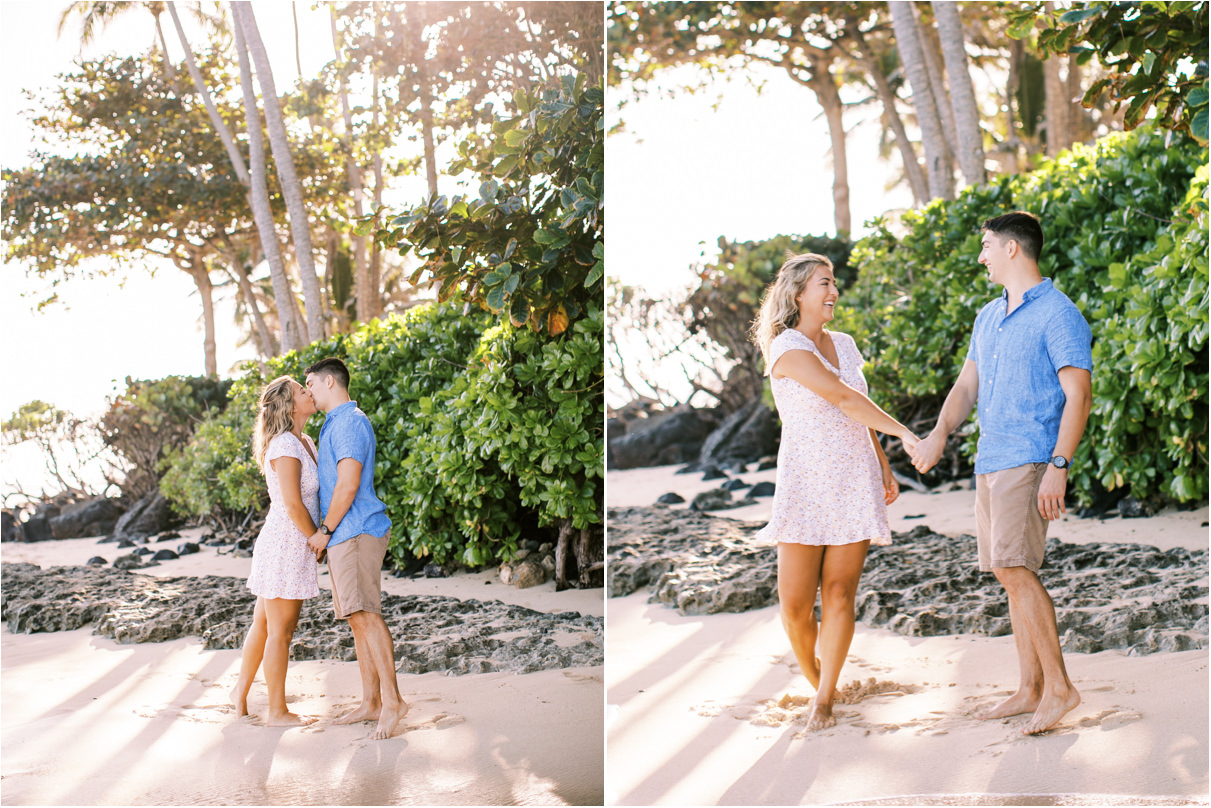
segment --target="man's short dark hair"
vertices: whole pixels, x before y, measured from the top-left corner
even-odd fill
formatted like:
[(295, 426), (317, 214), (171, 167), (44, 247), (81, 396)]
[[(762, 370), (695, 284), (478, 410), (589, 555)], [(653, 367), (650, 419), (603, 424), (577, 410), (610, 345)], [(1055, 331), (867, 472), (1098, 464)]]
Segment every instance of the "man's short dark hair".
[(995, 234), (1002, 239), (1009, 238), (1017, 242), (1028, 259), (1038, 262), (1044, 242), (1043, 232), (1037, 216), (1024, 211), (1015, 211), (1010, 213), (988, 219), (983, 224), (981, 229)]
[(305, 375), (317, 374), (331, 376), (343, 389), (348, 390), (350, 382), (350, 374), (348, 368), (342, 360), (336, 357), (328, 357), (313, 364), (304, 371)]

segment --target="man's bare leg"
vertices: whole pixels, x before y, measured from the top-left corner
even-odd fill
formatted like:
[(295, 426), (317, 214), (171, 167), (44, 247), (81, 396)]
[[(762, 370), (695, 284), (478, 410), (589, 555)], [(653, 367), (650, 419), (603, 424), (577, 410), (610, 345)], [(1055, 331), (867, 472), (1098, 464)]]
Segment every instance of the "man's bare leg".
[(378, 723), (372, 737), (377, 740), (390, 738), (398, 722), (405, 716), (409, 709), (399, 693), (396, 676), (393, 641), (388, 628), (380, 614), (359, 610), (349, 617), (350, 625), (356, 636), (361, 633), (366, 651), (366, 659), (359, 657), (359, 665), (372, 665), (379, 682), (379, 695), (381, 706)]
[(846, 659), (854, 632), (856, 591), (869, 545), (868, 541), (827, 547), (824, 550), (821, 578), (820, 684), (809, 717), (807, 730), (814, 731), (834, 726), (833, 704), (840, 671)]
[(364, 636), (364, 632), (354, 627), (352, 619), (349, 626), (353, 632), (356, 652), (362, 684), (362, 701), (358, 707), (334, 720), (334, 724), (348, 724), (366, 721), (378, 721), (381, 711), (381, 704), (379, 677), (376, 667), (362, 662), (369, 659), (369, 653)]
[(237, 718), (248, 716), (247, 697), (256, 674), (261, 665), (264, 654), (267, 634), (266, 617), (263, 598), (258, 597), (255, 604), (253, 618), (243, 646), (240, 674), (236, 684), (230, 692), (230, 698), (236, 709)]
[(781, 621), (802, 672), (814, 689), (818, 690), (820, 685), (820, 659), (815, 655), (819, 628), (814, 611), (823, 560), (823, 547), (789, 543), (779, 543), (777, 580)]
[(1019, 613), (1020, 607), (1015, 605), (1016, 597), (1008, 596), (1009, 609), (1017, 651), (1020, 671), (1020, 681), (1018, 690), (1007, 699), (995, 706), (978, 714), (978, 718), (986, 720), (997, 719), (1014, 715), (1034, 712), (1040, 702), (1043, 684), (1043, 671), (1025, 620)]
[(1021, 731), (1025, 734), (1035, 734), (1051, 728), (1067, 713), (1081, 703), (1080, 695), (1068, 677), (1060, 646), (1053, 601), (1034, 572), (1024, 567), (1011, 567), (994, 570), (1017, 607), (1018, 613), (1025, 625), (1042, 670), (1043, 684), (1038, 705), (1031, 720)]

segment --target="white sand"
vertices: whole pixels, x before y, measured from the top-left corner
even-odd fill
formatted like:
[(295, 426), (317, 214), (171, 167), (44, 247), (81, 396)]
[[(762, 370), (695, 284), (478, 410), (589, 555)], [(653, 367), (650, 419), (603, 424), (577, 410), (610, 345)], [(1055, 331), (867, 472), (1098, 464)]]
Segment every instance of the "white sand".
[[(914, 805), (937, 799), (957, 805), (994, 795), (993, 802), (1034, 805), (1019, 795), (1071, 795), (1066, 800), (1096, 804), (1131, 795), (1206, 802), (1208, 791), (1208, 651), (1129, 657), (1118, 651), (1066, 655), (1069, 672), (1084, 700), (1056, 729), (1035, 738), (1020, 735), (1027, 716), (984, 723), (972, 714), (1006, 697), (1018, 679), (1013, 638), (954, 637), (910, 638), (859, 624), (840, 683), (843, 688), (875, 681), (875, 694), (838, 708), (839, 726), (816, 735), (804, 732), (805, 707), (813, 690), (800, 675), (774, 607), (748, 613), (685, 617), (639, 593), (607, 603), (607, 803), (623, 805), (793, 805), (883, 799)], [(1079, 520), (1071, 516), (1052, 525), (1051, 535), (1073, 542), (1115, 541), (1195, 548), (1207, 547), (1207, 508), (1142, 519)], [(948, 535), (973, 534), (972, 491), (928, 495), (908, 492), (891, 509), (894, 531), (923, 524)], [(685, 497), (719, 485), (667, 468), (609, 472), (606, 498), (611, 507), (650, 504), (661, 494), (673, 490)], [(751, 520), (768, 519), (771, 499), (757, 505), (715, 514)], [(748, 483), (775, 478), (771, 471), (740, 476)], [(787, 693), (794, 697), (782, 708), (777, 701)]]
[[(16, 636), (5, 630), (0, 635), (0, 770), (3, 804), (600, 804), (603, 798), (602, 666), (526, 674), (490, 674), (449, 677), (436, 674), (399, 675), (400, 690), (412, 707), (391, 740), (371, 741), (372, 725), (336, 726), (330, 720), (356, 703), (361, 691), (357, 663), (332, 661), (291, 662), (286, 685), (292, 711), (322, 718), (305, 729), (266, 728), (236, 720), (225, 697), (238, 675), (240, 651), (206, 651), (195, 638), (156, 644), (120, 645), (89, 630)], [(428, 594), (501, 601), (549, 612), (603, 613), (602, 590), (555, 592), (553, 584), (517, 591), (485, 573), (438, 579), (384, 579), (384, 589), (395, 594)], [(96, 554), (113, 561), (116, 546), (83, 539), (2, 546), (3, 561), (26, 561), (44, 566), (79, 564)], [(250, 560), (217, 555), (212, 547), (145, 571), (157, 575), (248, 575)], [(267, 702), (263, 682), (258, 676), (249, 701), (254, 713)], [(187, 531), (185, 538), (159, 545), (171, 548), (201, 531)]]

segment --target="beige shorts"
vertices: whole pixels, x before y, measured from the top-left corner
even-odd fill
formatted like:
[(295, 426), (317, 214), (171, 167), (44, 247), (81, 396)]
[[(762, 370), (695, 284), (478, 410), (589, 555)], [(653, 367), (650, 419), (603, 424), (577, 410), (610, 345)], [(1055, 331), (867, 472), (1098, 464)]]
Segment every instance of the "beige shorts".
[(976, 516), (979, 568), (986, 572), (998, 568), (1022, 566), (1036, 573), (1043, 567), (1048, 522), (1038, 509), (1038, 492), (1047, 463), (1034, 463), (977, 476)]
[(361, 534), (327, 549), (327, 556), (336, 619), (347, 619), (358, 610), (381, 614), (381, 569), (387, 551), (389, 534), (382, 537)]

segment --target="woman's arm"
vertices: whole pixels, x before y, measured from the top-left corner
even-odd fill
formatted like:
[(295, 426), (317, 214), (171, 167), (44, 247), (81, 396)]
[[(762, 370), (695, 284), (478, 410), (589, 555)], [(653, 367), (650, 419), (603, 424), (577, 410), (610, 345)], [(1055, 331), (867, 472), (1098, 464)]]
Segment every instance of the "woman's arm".
[(805, 350), (789, 350), (778, 359), (771, 371), (772, 377), (789, 377), (840, 408), (847, 416), (870, 428), (901, 439), (907, 446), (910, 442), (914, 447), (918, 439), (908, 428), (890, 416), (864, 394), (846, 384), (825, 366), (815, 354)]
[(869, 433), (875, 452), (880, 464), (883, 486), (885, 494), (885, 504), (890, 505), (898, 498), (900, 492), (899, 485), (893, 473), (875, 430), (871, 429)]
[(308, 538), (315, 533), (317, 528), (308, 510), (302, 501), (301, 492), (301, 461), (297, 458), (284, 455), (269, 461), (277, 474), (284, 507), (290, 519)]

